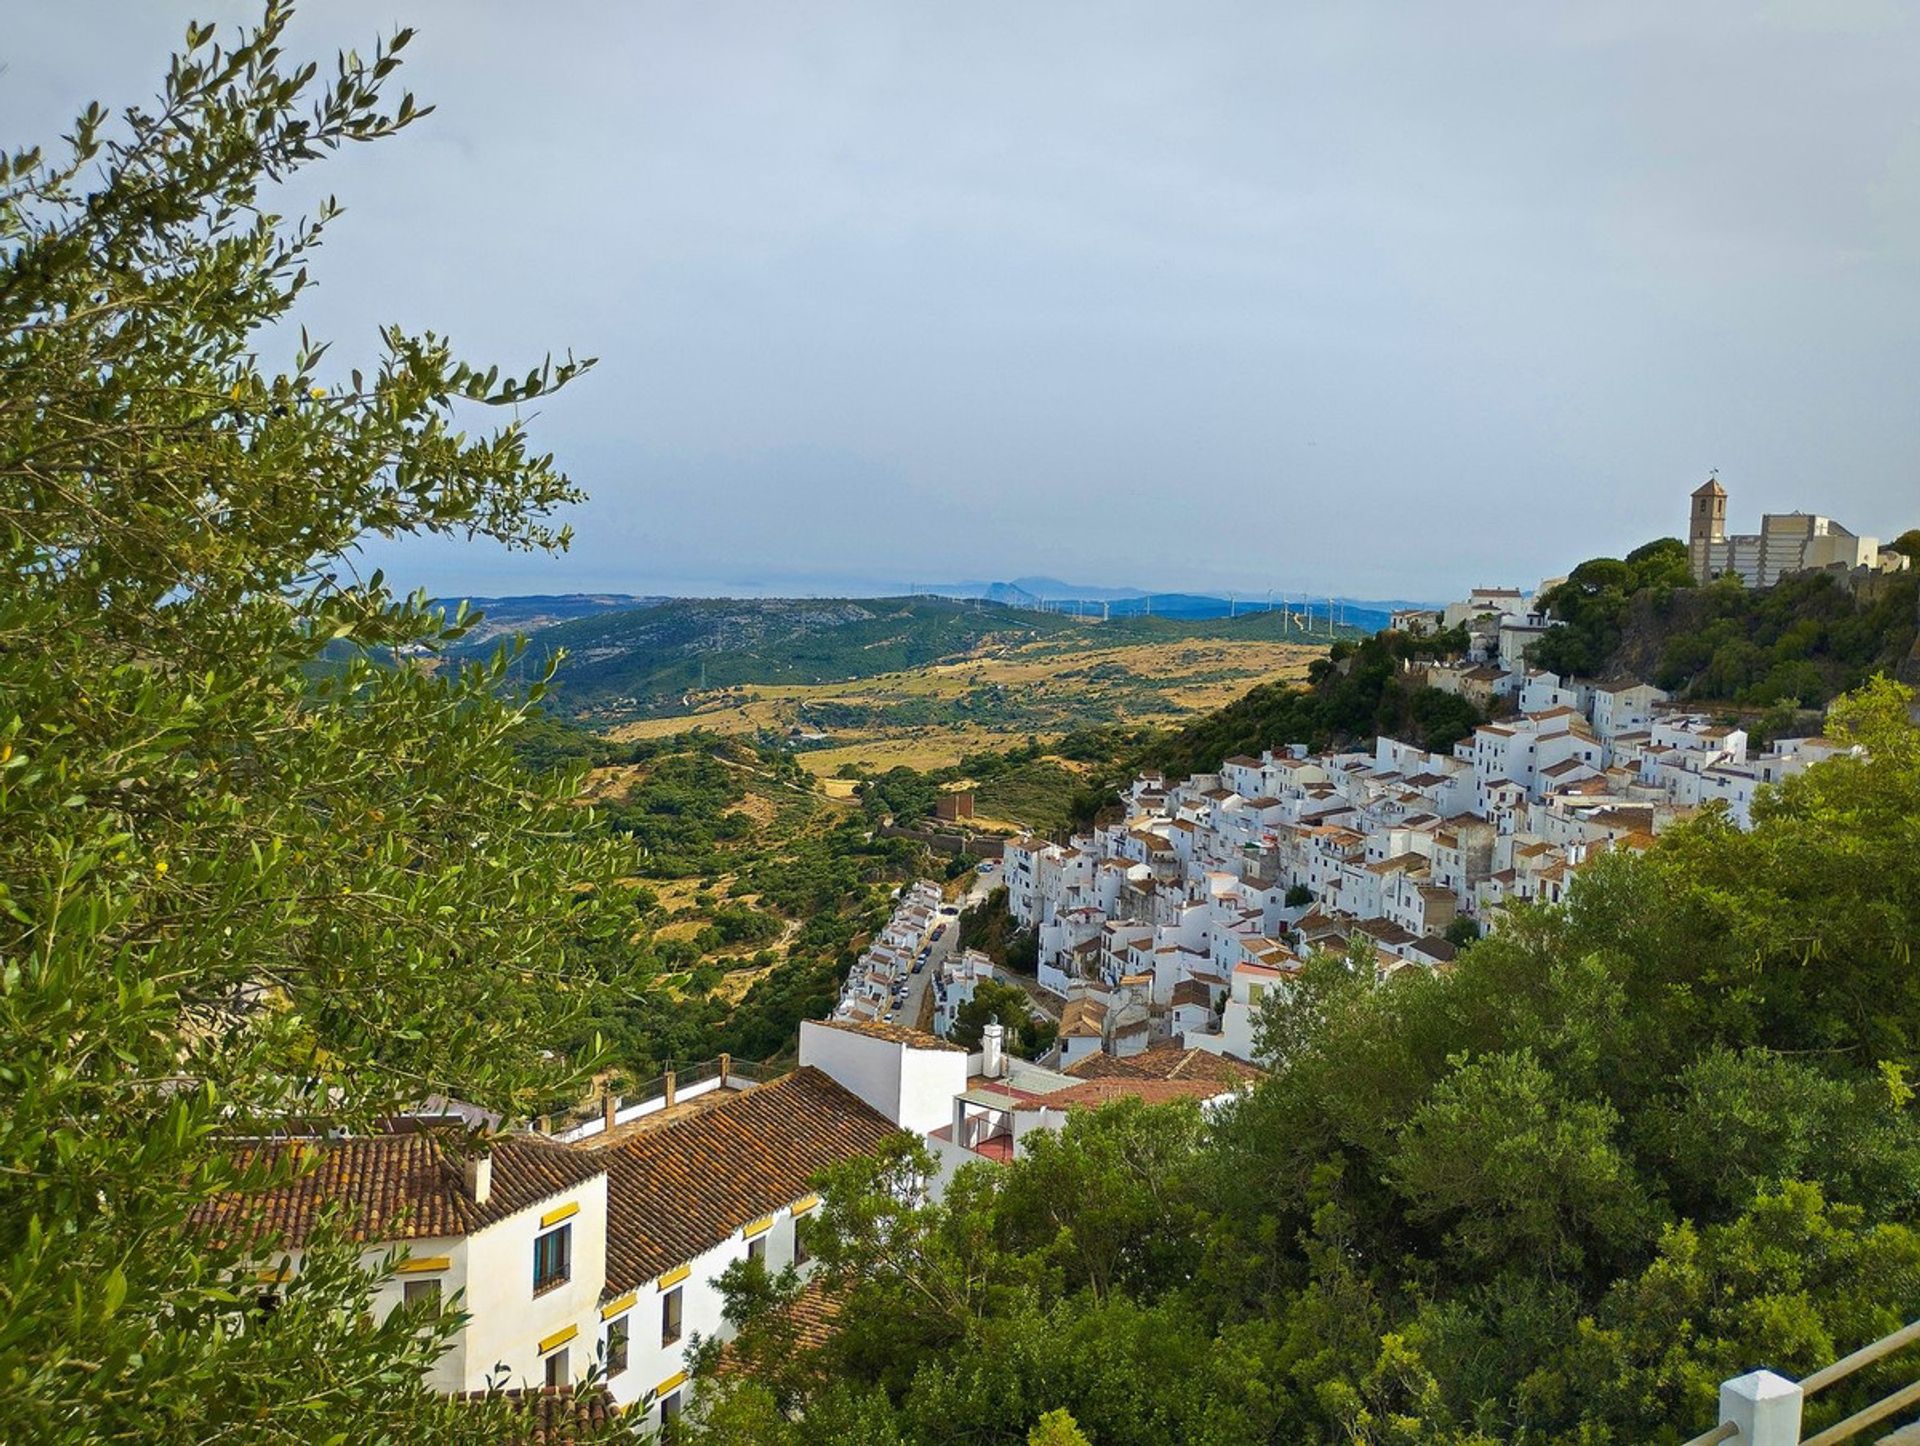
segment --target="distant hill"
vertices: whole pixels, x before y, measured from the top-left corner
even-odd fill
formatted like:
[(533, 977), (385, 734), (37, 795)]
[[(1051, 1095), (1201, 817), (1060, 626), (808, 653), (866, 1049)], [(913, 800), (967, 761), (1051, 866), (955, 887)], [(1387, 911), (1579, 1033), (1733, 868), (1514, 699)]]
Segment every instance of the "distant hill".
[[(1201, 639), (1328, 643), (1323, 620), (1304, 631), (1295, 617), (1277, 611), (1207, 619), (1136, 615), (1101, 622), (1059, 613), (923, 595), (876, 599), (674, 599), (637, 609), (600, 611), (543, 626), (528, 626), (529, 649), (522, 666), (530, 672), (560, 648), (568, 655), (556, 685), (556, 701), (562, 712), (655, 716), (682, 711), (687, 693), (754, 685), (836, 683), (923, 668), (998, 650), (1057, 642), (1063, 648)], [(463, 644), (468, 652), (492, 646), (484, 637)], [(1355, 630), (1335, 628), (1334, 637), (1356, 637)]]
[(560, 647), (569, 653), (560, 682), (564, 708), (576, 711), (614, 706), (634, 712), (670, 711), (687, 691), (757, 684), (804, 684), (833, 682), (926, 666), (991, 647), (1023, 645), (1076, 626), (1072, 618), (934, 597), (875, 599), (676, 599), (641, 609), (598, 614), (538, 629), (530, 634), (529, 662), (535, 664)]
[[(553, 624), (610, 612), (647, 608), (663, 603), (666, 598), (611, 593), (472, 597), (465, 599), (469, 606), (485, 615), (468, 636), (467, 645), (487, 642), (512, 633), (533, 631)], [(436, 598), (433, 605), (453, 609), (462, 600), (455, 598)]]
[(1072, 583), (1049, 577), (1020, 577), (1010, 582), (931, 584), (918, 590), (930, 595), (970, 599), (978, 598), (1028, 610), (1061, 611), (1087, 618), (1145, 616), (1184, 618), (1225, 618), (1286, 609), (1323, 623), (1331, 609), (1336, 622), (1363, 634), (1387, 627), (1392, 608), (1425, 605), (1401, 599), (1375, 600), (1248, 595), (1231, 596), (1184, 592), (1150, 592), (1134, 587), (1111, 587)]

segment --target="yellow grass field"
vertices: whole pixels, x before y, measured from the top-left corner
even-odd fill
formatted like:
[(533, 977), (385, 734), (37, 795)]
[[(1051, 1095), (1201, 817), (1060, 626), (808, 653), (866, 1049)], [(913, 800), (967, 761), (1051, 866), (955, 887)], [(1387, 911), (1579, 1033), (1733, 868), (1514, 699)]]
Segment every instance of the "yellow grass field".
[[(1008, 746), (1031, 734), (1048, 741), (1078, 727), (1107, 723), (1173, 725), (1184, 717), (1230, 703), (1256, 683), (1303, 678), (1308, 661), (1322, 654), (1317, 646), (1266, 641), (1180, 640), (1067, 650), (1050, 641), (921, 669), (842, 683), (810, 685), (749, 685), (714, 697), (684, 714), (621, 724), (607, 731), (623, 742), (665, 736), (697, 728), (723, 734), (800, 731), (825, 733), (828, 741), (799, 755), (806, 769), (824, 779), (849, 764), (869, 771), (905, 766), (926, 770), (954, 764), (966, 753)], [(1019, 722), (944, 721), (896, 725), (822, 726), (812, 718), (824, 704), (883, 710), (916, 703), (957, 709), (967, 698), (996, 690), (1019, 706)]]

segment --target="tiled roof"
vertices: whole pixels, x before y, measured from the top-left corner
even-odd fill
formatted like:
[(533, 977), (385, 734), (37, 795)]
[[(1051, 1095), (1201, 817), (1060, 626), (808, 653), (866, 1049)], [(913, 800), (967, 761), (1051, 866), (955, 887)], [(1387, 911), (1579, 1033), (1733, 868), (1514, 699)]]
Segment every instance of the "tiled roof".
[(1109, 1075), (1089, 1079), (1078, 1085), (1052, 1094), (1021, 1107), (1027, 1109), (1077, 1109), (1096, 1108), (1119, 1099), (1135, 1098), (1149, 1104), (1161, 1104), (1183, 1099), (1204, 1100), (1227, 1092), (1237, 1084), (1229, 1079), (1180, 1078), (1165, 1079), (1124, 1075)]
[(618, 1420), (617, 1409), (608, 1392), (601, 1386), (581, 1388), (566, 1386), (497, 1393), (473, 1392), (461, 1399), (474, 1402), (505, 1401), (513, 1423), (505, 1440), (513, 1446), (562, 1446), (616, 1439), (612, 1431)]
[(1180, 1007), (1184, 1005), (1196, 1005), (1206, 1008), (1211, 1008), (1211, 991), (1200, 981), (1189, 978), (1176, 982), (1171, 992), (1170, 1007)]
[(607, 1294), (619, 1295), (705, 1252), (740, 1228), (804, 1196), (819, 1170), (871, 1151), (897, 1131), (893, 1124), (815, 1067), (802, 1067), (786, 1077), (743, 1093), (703, 1113), (638, 1136), (598, 1156), (609, 1173)]
[[(827, 1289), (823, 1277), (816, 1275), (807, 1281), (792, 1301), (779, 1309), (778, 1314), (791, 1329), (793, 1345), (800, 1350), (814, 1351), (825, 1347), (839, 1330), (838, 1320), (842, 1307), (841, 1299)], [(721, 1351), (713, 1374), (723, 1377), (739, 1376), (750, 1372), (730, 1341)]]
[(814, 1022), (833, 1028), (922, 1049), (956, 1052), (964, 1052), (960, 1046), (932, 1034), (901, 1025), (876, 1022), (859, 1022), (840, 1020), (824, 1020)]
[(298, 1149), (313, 1167), (292, 1182), (262, 1192), (221, 1196), (198, 1207), (194, 1221), (205, 1229), (247, 1237), (277, 1234), (285, 1246), (301, 1246), (326, 1206), (344, 1207), (350, 1239), (375, 1243), (467, 1235), (605, 1173), (605, 1165), (570, 1148), (528, 1135), (506, 1135), (492, 1140), (491, 1188), (485, 1205), (476, 1203), (465, 1186), (462, 1160), (472, 1147), (464, 1136), (454, 1132), (420, 1131), (342, 1139), (280, 1140), (243, 1147), (275, 1161)]
[(1127, 1057), (1095, 1055), (1074, 1065), (1065, 1072), (1080, 1079), (1124, 1078), (1157, 1080), (1176, 1079), (1197, 1079), (1211, 1082), (1251, 1080), (1262, 1077), (1263, 1072), (1250, 1065), (1199, 1049), (1184, 1049), (1174, 1044), (1164, 1044)]
[(1105, 1004), (1088, 996), (1080, 996), (1069, 1000), (1063, 1008), (1059, 1033), (1063, 1036), (1100, 1036), (1107, 1011)]

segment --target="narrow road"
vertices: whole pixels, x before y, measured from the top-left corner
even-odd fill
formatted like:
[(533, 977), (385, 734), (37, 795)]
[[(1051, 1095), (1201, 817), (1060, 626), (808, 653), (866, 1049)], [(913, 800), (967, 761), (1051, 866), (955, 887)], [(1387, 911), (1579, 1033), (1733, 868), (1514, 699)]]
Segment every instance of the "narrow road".
[[(930, 1027), (933, 1001), (932, 979), (939, 967), (959, 951), (958, 913), (939, 917), (945, 931), (932, 944), (927, 964), (916, 974), (910, 975), (906, 1003), (899, 1015), (900, 1022), (924, 1029)], [(997, 872), (985, 875), (976, 873), (972, 886), (950, 906), (962, 911), (983, 901), (999, 878)]]

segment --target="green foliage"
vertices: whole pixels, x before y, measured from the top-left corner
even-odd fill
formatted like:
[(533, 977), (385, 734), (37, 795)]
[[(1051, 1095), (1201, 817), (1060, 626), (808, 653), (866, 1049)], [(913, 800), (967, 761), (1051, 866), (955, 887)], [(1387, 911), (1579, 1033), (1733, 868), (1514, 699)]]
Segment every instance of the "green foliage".
[(1599, 558), (1582, 564), (1543, 603), (1560, 625), (1536, 642), (1529, 656), (1534, 664), (1569, 676), (1636, 675), (1683, 696), (1759, 707), (1817, 707), (1903, 661), (1914, 644), (1920, 573), (1874, 578), (1854, 587), (1825, 572), (1796, 574), (1767, 589), (1749, 589), (1728, 577), (1701, 588), (1690, 585), (1683, 546), (1669, 539), (1634, 551), (1625, 562)]
[(1217, 769), (1223, 759), (1242, 754), (1256, 756), (1270, 748), (1300, 742), (1315, 750), (1385, 734), (1436, 749), (1446, 749), (1486, 719), (1469, 701), (1413, 683), (1404, 665), (1420, 659), (1449, 656), (1465, 647), (1465, 637), (1457, 631), (1429, 635), (1383, 632), (1355, 643), (1337, 642), (1326, 657), (1310, 664), (1308, 687), (1277, 683), (1257, 686), (1240, 699), (1155, 742), (1113, 776), (1119, 777), (1139, 766), (1155, 768), (1175, 777)]
[[(1906, 1074), (1920, 1024), (1911, 950), (1920, 924), (1920, 733), (1906, 716), (1911, 693), (1882, 681), (1837, 705), (1830, 730), (1866, 750), (1795, 777), (1757, 808), (1755, 830), (1738, 834), (1714, 813), (1583, 871), (1565, 909), (1517, 909), (1446, 972), (1375, 981), (1365, 959), (1315, 955), (1289, 992), (1262, 1005), (1271, 1077), (1214, 1117), (1129, 1102), (1071, 1117), (1059, 1135), (1029, 1134), (1012, 1165), (963, 1167), (940, 1203), (921, 1202), (913, 1186), (933, 1165), (917, 1141), (829, 1176), (818, 1257), (843, 1303), (841, 1336), (809, 1360), (827, 1411), (859, 1407), (876, 1440), (1019, 1440), (1061, 1410), (1099, 1442), (1681, 1442), (1711, 1423), (1718, 1381), (1761, 1363), (1800, 1375), (1908, 1321), (1920, 1296), (1920, 1119)], [(1816, 1431), (1913, 1375), (1913, 1350), (1815, 1399), (1808, 1428)]]
[(869, 818), (876, 822), (890, 816), (896, 823), (905, 824), (932, 816), (940, 791), (932, 778), (909, 767), (898, 766), (875, 778), (865, 780), (857, 786), (855, 792)]
[(979, 1049), (985, 1024), (997, 1018), (1006, 1029), (1005, 1046), (1020, 1057), (1033, 1058), (1051, 1045), (1057, 1029), (1051, 1021), (1034, 1017), (1031, 1003), (1025, 991), (1017, 986), (992, 979), (984, 979), (975, 984), (973, 997), (957, 1011), (948, 1038), (970, 1050)]
[(1070, 1413), (1063, 1409), (1056, 1409), (1042, 1414), (1028, 1433), (1028, 1446), (1092, 1446)]
[(1008, 890), (1001, 886), (991, 890), (981, 902), (962, 911), (958, 923), (958, 947), (963, 950), (976, 948), (998, 964), (1032, 976), (1037, 970), (1037, 939), (1017, 925), (1010, 912)]
[(288, 11), (277, 4), (229, 47), (194, 25), (152, 108), (82, 116), (60, 157), (25, 150), (0, 162), (0, 1062), (0, 1438), (11, 1440), (452, 1440), (499, 1435), (501, 1421), (430, 1398), (419, 1374), (452, 1327), (405, 1314), (373, 1321), (351, 1246), (323, 1235), (278, 1311), (257, 1314), (241, 1247), (191, 1230), (189, 1215), (214, 1193), (264, 1180), (223, 1142), (316, 1115), (356, 1130), (429, 1091), (464, 1096), (518, 1116), (593, 1061), (543, 1055), (590, 985), (624, 986), (553, 952), (554, 937), (601, 938), (618, 851), (581, 841), (568, 776), (530, 777), (511, 752), (536, 696), (505, 702), (508, 657), (430, 671), (389, 661), (447, 649), (467, 624), (353, 575), (345, 557), (364, 535), (475, 534), (521, 549), (563, 544), (550, 513), (579, 495), (513, 420), (490, 425), (481, 408), (541, 398), (580, 371), (572, 361), (511, 378), (457, 361), (442, 338), (388, 328), (367, 371), (333, 366), (294, 315), (332, 203), (304, 222), (275, 215), (275, 184), (342, 143), (389, 137), (423, 110), (381, 100), (408, 31), (324, 77), (283, 53)]
[(975, 790), (975, 812), (983, 817), (1015, 822), (1045, 836), (1065, 832), (1072, 824), (1075, 798), (1086, 787), (1080, 775), (1052, 761), (1028, 761), (1002, 770)]
[(1607, 663), (1619, 646), (1628, 604), (1643, 591), (1659, 601), (1692, 584), (1686, 545), (1676, 539), (1664, 538), (1636, 549), (1623, 561), (1610, 558), (1592, 559), (1577, 566), (1566, 581), (1544, 595), (1539, 604), (1559, 625), (1534, 644), (1528, 656), (1535, 665), (1566, 676), (1603, 677)]

